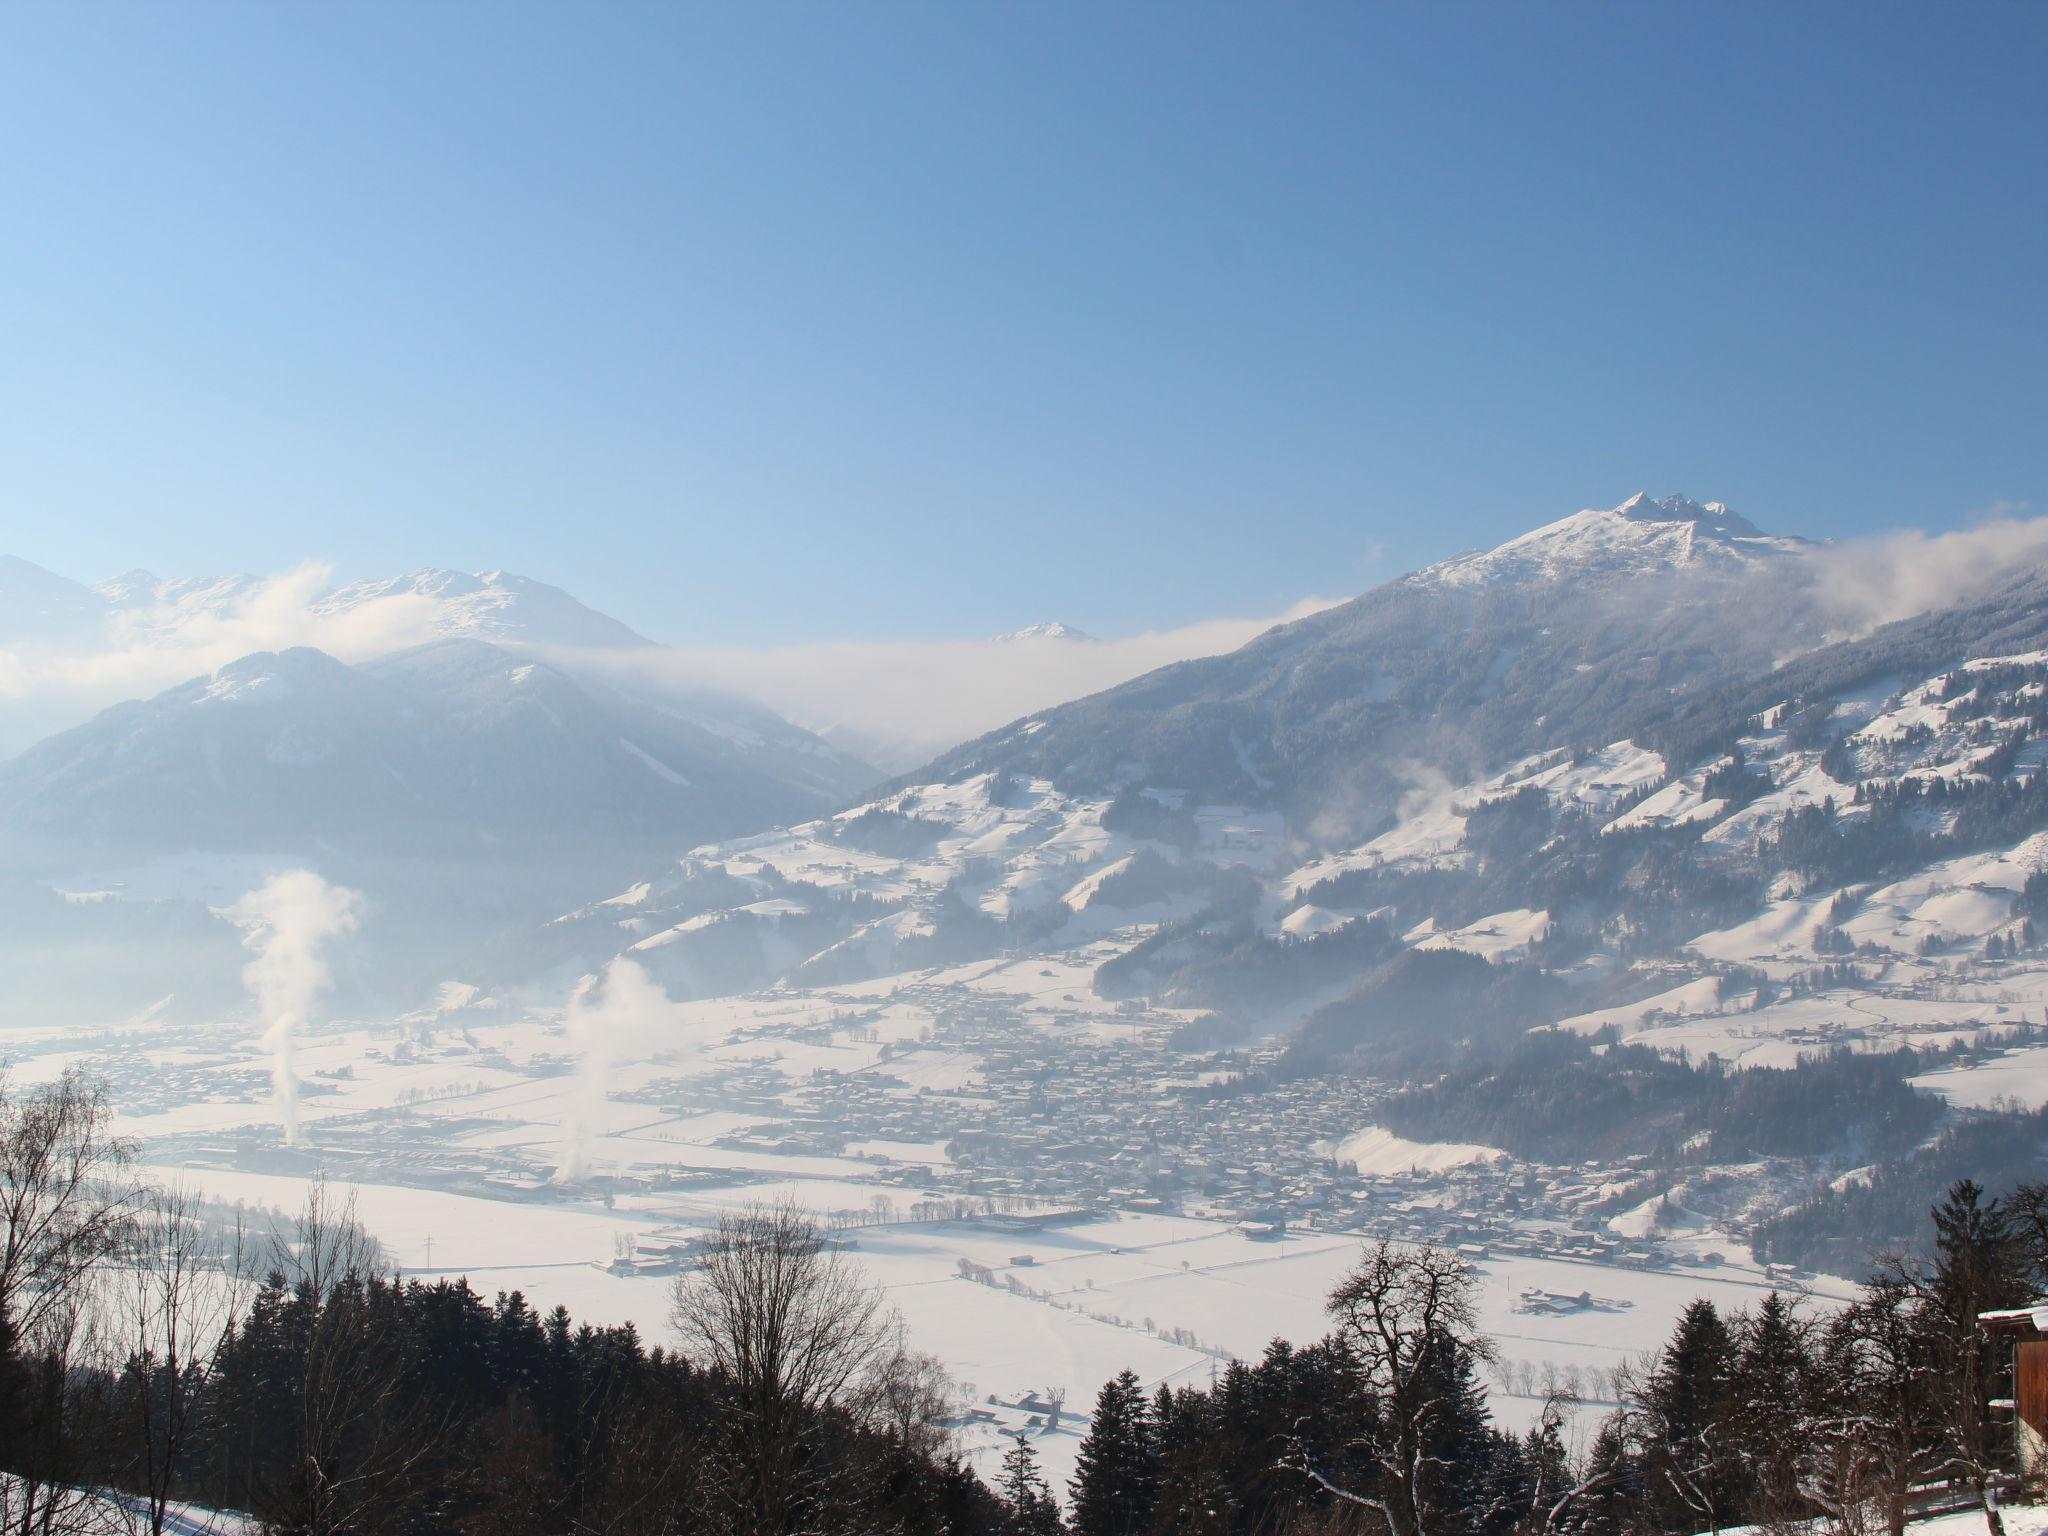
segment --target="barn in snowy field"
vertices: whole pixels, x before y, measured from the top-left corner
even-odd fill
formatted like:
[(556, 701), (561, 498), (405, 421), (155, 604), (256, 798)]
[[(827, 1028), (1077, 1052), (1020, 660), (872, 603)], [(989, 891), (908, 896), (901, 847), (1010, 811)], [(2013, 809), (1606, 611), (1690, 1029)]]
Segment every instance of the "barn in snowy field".
[(1994, 1400), (1994, 1407), (2008, 1407), (2013, 1416), (2016, 1454), (2021, 1477), (2030, 1478), (2048, 1472), (2048, 1303), (2033, 1307), (1980, 1313), (1979, 1324), (1993, 1340), (2010, 1344), (2011, 1398)]

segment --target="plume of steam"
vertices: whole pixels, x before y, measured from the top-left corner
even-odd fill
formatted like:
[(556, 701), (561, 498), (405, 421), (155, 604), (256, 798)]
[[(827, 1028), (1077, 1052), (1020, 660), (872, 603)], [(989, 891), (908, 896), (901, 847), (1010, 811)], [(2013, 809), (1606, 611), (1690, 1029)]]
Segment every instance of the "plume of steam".
[(581, 1179), (587, 1170), (591, 1143), (603, 1135), (603, 1113), (607, 1083), (614, 1068), (632, 1046), (649, 1037), (664, 1020), (674, 1017), (675, 1007), (659, 984), (637, 963), (622, 956), (610, 960), (601, 975), (584, 976), (571, 995), (567, 1013), (568, 1032), (580, 1055), (578, 1078), (564, 1118), (561, 1158), (552, 1182), (563, 1185)]
[(362, 899), (353, 889), (332, 885), (311, 870), (295, 869), (279, 873), (262, 886), (243, 895), (230, 911), (231, 918), (245, 930), (244, 944), (256, 954), (244, 968), (243, 980), (266, 1022), (264, 1042), (272, 1056), (275, 1103), (288, 1145), (300, 1142), (294, 1058), (295, 1030), (309, 1013), (315, 998), (331, 984), (331, 974), (323, 954), (330, 941), (353, 934), (360, 922)]

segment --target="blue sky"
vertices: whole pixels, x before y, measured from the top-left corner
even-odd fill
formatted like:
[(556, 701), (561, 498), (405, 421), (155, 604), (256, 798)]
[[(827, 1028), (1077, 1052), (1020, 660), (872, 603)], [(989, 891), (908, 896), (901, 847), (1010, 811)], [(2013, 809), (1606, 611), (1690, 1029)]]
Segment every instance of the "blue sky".
[(1725, 499), (1770, 528), (1822, 536), (1962, 522), (1999, 503), (2047, 510), (2048, 6), (938, 4), (253, 6), (208, 4), (10, 6), (0, 21), (0, 548), (89, 580), (138, 564), (169, 574), (332, 560), (343, 577), (424, 565), (503, 566), (560, 583), (658, 638), (693, 644), (976, 635), (1053, 616), (1111, 634), (1357, 589), (1424, 561), (1641, 488)]

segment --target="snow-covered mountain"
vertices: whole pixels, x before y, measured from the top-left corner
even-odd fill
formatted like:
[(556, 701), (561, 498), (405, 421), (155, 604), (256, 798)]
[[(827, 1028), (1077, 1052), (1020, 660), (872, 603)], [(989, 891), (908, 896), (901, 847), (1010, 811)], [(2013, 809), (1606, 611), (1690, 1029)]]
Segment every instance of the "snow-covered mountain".
[(306, 648), (249, 656), (152, 698), (118, 706), (0, 766), (0, 832), (14, 861), (138, 855), (169, 848), (260, 849), (325, 846), (352, 851), (433, 847), (452, 855), (559, 843), (608, 848), (761, 826), (843, 799), (863, 784), (868, 769), (764, 711), (728, 701), (654, 702), (581, 680), (543, 661), (474, 639), (446, 639), (354, 667)]
[(369, 893), (379, 909), (364, 937), (389, 986), (430, 983), (453, 956), (606, 890), (658, 849), (804, 818), (851, 798), (873, 771), (760, 708), (720, 698), (645, 698), (574, 676), (531, 654), (453, 637), (352, 667), (308, 648), (250, 655), (149, 699), (118, 705), (0, 765), (0, 860), (11, 877), (98, 896), (102, 904), (165, 899), (225, 905), (263, 869), (304, 864)]
[(1404, 579), (1413, 585), (1479, 588), (1549, 584), (1611, 585), (1661, 573), (1713, 569), (1739, 575), (1744, 569), (1802, 555), (1812, 547), (1805, 539), (1767, 535), (1719, 502), (1698, 503), (1679, 495), (1654, 498), (1639, 492), (1614, 509), (1586, 509), (1515, 538), (1491, 550), (1460, 555), (1428, 567)]
[[(392, 577), (354, 582), (311, 597), (306, 609), (317, 619), (337, 619), (379, 604), (408, 606), (417, 611), (423, 628), (432, 634), (543, 648), (581, 649), (643, 646), (651, 643), (622, 623), (584, 605), (562, 589), (506, 571), (467, 573), (440, 568), (423, 568)], [(248, 574), (166, 580), (136, 569), (92, 589), (113, 613), (126, 616), (131, 625), (172, 638), (180, 626), (197, 619), (219, 619), (260, 592), (267, 582)]]
[(432, 568), (334, 587), (321, 567), (311, 565), (271, 576), (239, 574), (168, 579), (137, 569), (89, 588), (17, 559), (0, 558), (0, 696), (0, 760), (120, 699), (148, 697), (185, 678), (222, 667), (249, 653), (305, 647), (325, 651), (349, 663), (365, 661), (441, 638), (473, 639), (544, 654), (567, 666), (652, 649), (650, 642), (616, 619), (590, 608), (559, 588), (505, 571), (468, 573)]
[(1558, 741), (1608, 740), (1675, 697), (1765, 668), (1826, 639), (1827, 626), (1813, 599), (1812, 544), (1764, 535), (1723, 507), (1638, 496), (1612, 510), (1577, 513), (1480, 555), (1459, 557), (1268, 633), (1229, 655), (1185, 662), (1015, 723), (951, 751), (904, 781), (960, 779), (993, 770), (1046, 779), (1070, 791), (1109, 795), (1133, 783), (1184, 792), (1203, 800), (1271, 808), (1331, 836), (1377, 824), (1410, 793), (1415, 764), (1459, 782)]
[[(758, 993), (750, 1004), (795, 1020), (854, 1019), (913, 995), (943, 1018), (956, 999), (969, 1036), (989, 993), (1047, 1040), (1099, 1041), (1125, 1016), (1158, 1030), (1190, 1083), (1359, 1078), (1382, 1127), (1418, 1146), (1471, 1145), (1568, 1172), (1588, 1156), (1625, 1158), (1777, 1254), (1847, 1272), (1870, 1243), (1906, 1237), (1942, 1183), (1988, 1158), (2036, 1159), (2048, 1095), (2048, 1051), (2036, 1040), (2048, 982), (2048, 570), (2017, 569), (1966, 601), (1793, 656), (1735, 634), (1770, 602), (1797, 607), (1806, 589), (1784, 578), (1795, 548), (1740, 566), (1568, 581), (1561, 601), (1503, 577), (1484, 597), (1405, 582), (1365, 602), (1368, 622), (1289, 626), (1217, 664), (1185, 663), (1129, 685), (1121, 722), (1083, 703), (1028, 720), (984, 745), (993, 762), (940, 768), (854, 808), (778, 831), (701, 845), (536, 931), (526, 949), (566, 974), (626, 961), (680, 1000)], [(1469, 622), (1437, 633), (1437, 667), (1455, 690), (1496, 643), (1526, 648), (1561, 629), (1598, 676), (1585, 697), (1554, 687), (1430, 700), (1418, 672), (1369, 700), (1384, 736), (1364, 731), (1331, 690), (1385, 655), (1347, 665), (1339, 647), (1449, 617)], [(1400, 791), (1380, 814), (1341, 816), (1285, 789), (1268, 765), (1345, 762), (1362, 785), (1376, 768)], [(1687, 1139), (1703, 1099), (1741, 1104), (1740, 1127)], [(1881, 1164), (1872, 1199), (1838, 1220), (1829, 1202)], [(1214, 712), (1235, 765), (1201, 756)], [(1695, 615), (1675, 629), (1640, 615), (1676, 603)], [(1203, 697), (1215, 671), (1244, 689), (1235, 701)], [(1098, 755), (1066, 755), (1090, 730), (1110, 736)], [(1027, 746), (1059, 728), (1068, 740), (1041, 756)], [(1675, 636), (1693, 647), (1672, 687)]]
[(0, 555), (0, 645), (90, 642), (100, 634), (105, 618), (104, 603), (91, 589), (12, 555)]
[(441, 569), (423, 569), (385, 580), (358, 582), (342, 587), (316, 604), (316, 612), (340, 614), (376, 601), (396, 597), (420, 597), (434, 604), (436, 629), (442, 634), (546, 648), (581, 649), (643, 646), (651, 643), (622, 623), (584, 605), (560, 589), (510, 572), (492, 571), (468, 574)]
[(1062, 622), (1056, 620), (1037, 623), (993, 637), (998, 643), (1051, 641), (1055, 642), (1096, 643), (1096, 637)]

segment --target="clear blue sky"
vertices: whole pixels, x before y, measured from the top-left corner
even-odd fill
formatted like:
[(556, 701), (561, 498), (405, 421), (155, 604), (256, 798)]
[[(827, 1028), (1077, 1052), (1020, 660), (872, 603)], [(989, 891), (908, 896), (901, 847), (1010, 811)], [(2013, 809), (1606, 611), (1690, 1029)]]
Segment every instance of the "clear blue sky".
[(1109, 634), (1362, 587), (1414, 564), (1640, 488), (1725, 499), (1769, 527), (1818, 535), (1954, 523), (1997, 501), (2048, 511), (2048, 5), (1350, 5), (957, 3), (248, 5), (151, 0), (0, 9), (0, 548), (89, 580), (138, 563), (171, 575), (331, 558), (346, 577), (430, 564), (507, 567), (558, 582), (660, 638), (691, 642), (973, 635), (1054, 616)]

